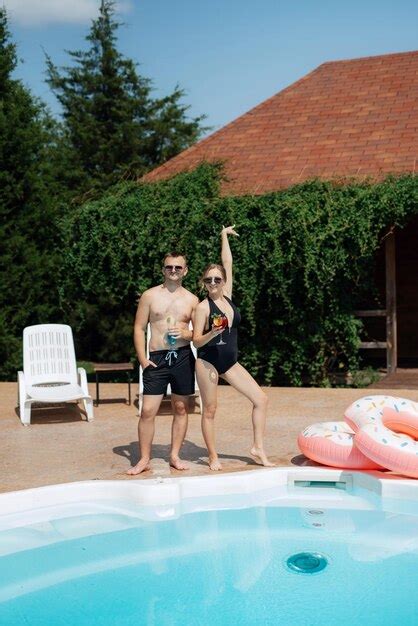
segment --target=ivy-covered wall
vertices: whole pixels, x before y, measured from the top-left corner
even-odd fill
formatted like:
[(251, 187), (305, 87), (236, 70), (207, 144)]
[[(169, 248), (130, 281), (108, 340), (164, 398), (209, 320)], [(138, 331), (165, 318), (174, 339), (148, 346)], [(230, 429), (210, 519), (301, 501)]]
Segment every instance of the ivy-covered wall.
[(231, 241), (234, 258), (234, 297), (244, 316), (240, 336), (240, 360), (261, 383), (328, 384), (329, 371), (357, 368), (360, 321), (351, 314), (372, 288), (374, 258), (386, 228), (394, 224), (403, 227), (418, 210), (418, 178), (411, 176), (386, 180), (378, 184), (354, 184), (341, 186), (315, 180), (282, 191), (261, 196), (219, 197), (220, 168), (204, 164), (193, 172), (182, 174), (168, 181), (142, 185), (124, 184), (99, 201), (86, 204), (62, 224), (62, 266), (59, 279), (61, 299), (65, 319), (74, 329), (80, 358), (100, 360), (124, 360), (133, 356), (132, 327), (138, 294), (162, 280), (161, 261), (165, 252), (173, 248), (184, 251), (188, 257), (190, 270), (184, 285), (198, 294), (198, 279), (205, 265), (220, 259), (220, 228), (234, 222), (241, 237)]

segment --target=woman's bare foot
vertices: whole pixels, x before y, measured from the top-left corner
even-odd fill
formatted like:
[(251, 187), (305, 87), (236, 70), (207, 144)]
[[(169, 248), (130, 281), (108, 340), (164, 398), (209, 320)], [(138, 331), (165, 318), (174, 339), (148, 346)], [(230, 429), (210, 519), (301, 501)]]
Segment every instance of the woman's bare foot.
[(140, 460), (135, 466), (130, 468), (127, 472), (128, 475), (137, 475), (145, 471), (147, 471), (151, 469), (150, 464), (150, 460), (148, 459), (140, 459)]
[(188, 464), (180, 459), (179, 457), (170, 457), (170, 461), (169, 459), (170, 466), (178, 470), (189, 470), (190, 468)]
[(222, 466), (220, 462), (219, 461), (218, 457), (209, 457), (208, 461), (210, 470), (214, 471), (218, 471), (222, 470)]
[(255, 463), (262, 465), (266, 467), (275, 467), (275, 464), (273, 462), (269, 461), (263, 449), (253, 446), (251, 449), (250, 454), (252, 458), (257, 462)]

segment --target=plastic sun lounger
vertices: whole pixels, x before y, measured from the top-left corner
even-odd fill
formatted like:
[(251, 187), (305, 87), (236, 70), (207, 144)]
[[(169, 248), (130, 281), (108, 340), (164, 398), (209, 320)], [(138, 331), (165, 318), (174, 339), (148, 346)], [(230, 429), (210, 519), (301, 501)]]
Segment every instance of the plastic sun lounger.
[(77, 368), (72, 331), (69, 325), (53, 324), (27, 326), (23, 333), (23, 371), (18, 371), (18, 392), (20, 417), (22, 424), (29, 425), (31, 421), (31, 404), (36, 403), (58, 403), (82, 400), (84, 405), (88, 421), (93, 420), (93, 401), (88, 389), (86, 372), (84, 368)]
[[(141, 414), (143, 399), (143, 388), (142, 369), (140, 365), (139, 370), (139, 395), (138, 414)], [(198, 385), (197, 380), (195, 374), (195, 397), (197, 397), (199, 402), (199, 413), (202, 413), (202, 402)], [(146, 334), (147, 352), (147, 356), (149, 356), (149, 347), (151, 334), (150, 329), (150, 324), (148, 324)], [(171, 399), (171, 388), (169, 384), (167, 388), (167, 393), (164, 399)], [(194, 357), (197, 358), (197, 352), (195, 347), (192, 342), (190, 344)]]

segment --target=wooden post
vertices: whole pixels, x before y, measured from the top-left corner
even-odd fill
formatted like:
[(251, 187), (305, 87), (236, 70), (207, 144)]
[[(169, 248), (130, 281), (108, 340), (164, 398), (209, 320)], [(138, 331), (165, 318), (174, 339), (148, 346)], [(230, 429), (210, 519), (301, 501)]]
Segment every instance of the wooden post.
[(386, 326), (387, 356), (387, 374), (396, 372), (397, 366), (397, 321), (396, 298), (396, 257), (395, 234), (392, 229), (386, 237), (385, 242), (386, 289)]

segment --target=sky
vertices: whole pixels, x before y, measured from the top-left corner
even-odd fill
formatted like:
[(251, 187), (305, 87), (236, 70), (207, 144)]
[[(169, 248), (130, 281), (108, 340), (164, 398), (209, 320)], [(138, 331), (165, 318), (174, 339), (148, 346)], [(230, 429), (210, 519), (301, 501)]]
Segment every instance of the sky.
[[(418, 50), (418, 0), (295, 0), (291, 2), (278, 0), (122, 0), (118, 4), (118, 18), (125, 24), (120, 28), (118, 47), (121, 52), (138, 63), (138, 71), (144, 76), (152, 79), (156, 96), (168, 95), (178, 83), (186, 92), (183, 102), (190, 105), (189, 116), (207, 115), (206, 123), (213, 132), (310, 72), (323, 62), (414, 50)], [(22, 62), (14, 74), (47, 103), (54, 114), (59, 115), (60, 110), (55, 98), (45, 83), (45, 52), (57, 66), (68, 64), (70, 59), (64, 50), (85, 49), (88, 45), (85, 39), (92, 21), (97, 15), (99, 0), (0, 0), (8, 11), (10, 29)]]

